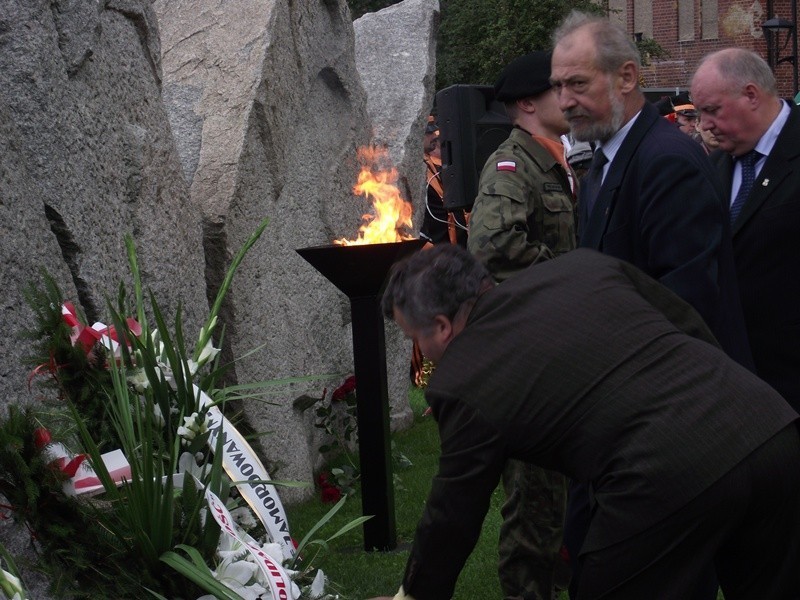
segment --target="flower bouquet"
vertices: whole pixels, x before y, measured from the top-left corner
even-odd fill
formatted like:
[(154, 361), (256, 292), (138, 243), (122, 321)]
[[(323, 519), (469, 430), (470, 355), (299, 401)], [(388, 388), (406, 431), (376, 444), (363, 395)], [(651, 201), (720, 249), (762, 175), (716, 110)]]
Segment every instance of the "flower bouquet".
[[(64, 301), (54, 280), (44, 273), (44, 290), (31, 285), (25, 296), (36, 315), (36, 327), (28, 333), (34, 353), (29, 387), (41, 382), (44, 392), (41, 402), (26, 408), (11, 406), (6, 419), (0, 418), (0, 503), (0, 517), (9, 514), (28, 527), (39, 555), (38, 566), (49, 574), (53, 596), (81, 598), (294, 598), (334, 598), (326, 590), (326, 578), (306, 555), (308, 548), (326, 543), (311, 536), (342, 506), (344, 498), (295, 546), (275, 485), (299, 485), (272, 480), (259, 458), (223, 410), (228, 400), (246, 398), (311, 378), (296, 378), (231, 387), (217, 387), (225, 367), (219, 365), (214, 340), (218, 314), (237, 267), (267, 225), (263, 221), (234, 258), (191, 354), (186, 353), (180, 307), (171, 328), (152, 294), (146, 311), (133, 240), (125, 239), (134, 286), (130, 296), (122, 284), (115, 303), (107, 303), (112, 324), (85, 324), (73, 305)], [(24, 599), (24, 583), (5, 570), (0, 581), (0, 598), (9, 590)], [(336, 532), (329, 540), (363, 523), (360, 517)], [(147, 312), (156, 324), (151, 329)]]

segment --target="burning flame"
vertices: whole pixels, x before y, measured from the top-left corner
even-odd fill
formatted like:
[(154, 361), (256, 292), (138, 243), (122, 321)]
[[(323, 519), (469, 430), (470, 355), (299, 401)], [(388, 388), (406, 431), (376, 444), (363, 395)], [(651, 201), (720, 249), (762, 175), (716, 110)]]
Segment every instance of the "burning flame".
[(354, 240), (342, 239), (333, 240), (335, 245), (356, 245), (397, 242), (414, 238), (400, 229), (411, 229), (413, 209), (412, 205), (401, 197), (397, 185), (397, 171), (394, 167), (383, 168), (388, 162), (388, 153), (386, 149), (369, 146), (358, 148), (357, 154), (361, 167), (357, 183), (353, 189), (354, 194), (365, 196), (372, 201), (373, 212), (362, 215), (363, 223), (359, 230), (358, 238)]

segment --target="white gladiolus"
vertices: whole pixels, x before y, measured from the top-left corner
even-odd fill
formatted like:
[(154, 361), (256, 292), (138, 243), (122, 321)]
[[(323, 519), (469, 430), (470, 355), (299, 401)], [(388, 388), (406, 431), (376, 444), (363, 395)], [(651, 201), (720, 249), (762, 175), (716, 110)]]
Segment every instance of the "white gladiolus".
[[(200, 466), (197, 462), (196, 456), (188, 452), (183, 452), (178, 459), (178, 473), (187, 473), (192, 475), (199, 480), (202, 481), (205, 475), (206, 470), (210, 469), (210, 465)], [(179, 429), (179, 436), (180, 434), (180, 428)]]
[(0, 569), (0, 593), (11, 600), (24, 600), (24, 590), (20, 579), (11, 573), (1, 568)]
[(190, 375), (193, 376), (197, 373), (198, 370), (200, 365), (196, 362), (191, 359), (187, 359), (187, 364), (188, 370)]
[(149, 380), (144, 370), (145, 369), (137, 369), (127, 376), (128, 383), (133, 386), (138, 393), (143, 393), (149, 386)]
[(258, 525), (258, 523), (251, 510), (247, 507), (238, 507), (230, 511), (236, 523), (246, 530), (252, 529)]
[(184, 438), (185, 441), (190, 442), (195, 439), (198, 435), (202, 435), (208, 431), (208, 418), (205, 414), (202, 420), (196, 411), (183, 419), (183, 425), (178, 427), (177, 432), (177, 436)]
[(268, 590), (256, 581), (252, 581), (257, 574), (258, 568), (255, 563), (245, 560), (225, 559), (219, 565), (214, 574), (216, 579), (246, 600), (257, 600)]
[(213, 347), (211, 339), (210, 338), (201, 352), (198, 358), (198, 364), (202, 366), (207, 362), (214, 359), (219, 352), (218, 348)]

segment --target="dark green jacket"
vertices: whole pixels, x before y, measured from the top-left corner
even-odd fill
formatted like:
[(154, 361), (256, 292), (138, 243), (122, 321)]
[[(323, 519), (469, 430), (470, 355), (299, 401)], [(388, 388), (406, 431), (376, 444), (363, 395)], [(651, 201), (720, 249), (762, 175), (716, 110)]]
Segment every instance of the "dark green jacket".
[(481, 174), (478, 193), (470, 218), (468, 248), (488, 269), (497, 281), (502, 281), (530, 265), (574, 249), (576, 245), (573, 200), (567, 173), (548, 151), (533, 139), (530, 134), (519, 128), (514, 128), (509, 136), (488, 159)]

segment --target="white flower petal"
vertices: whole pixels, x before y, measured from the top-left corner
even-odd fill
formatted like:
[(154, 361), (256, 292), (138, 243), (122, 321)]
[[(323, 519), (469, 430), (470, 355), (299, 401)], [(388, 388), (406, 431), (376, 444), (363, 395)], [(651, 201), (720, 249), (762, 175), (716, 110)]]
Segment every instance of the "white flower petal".
[(257, 525), (258, 523), (249, 507), (239, 507), (230, 511), (232, 516), (237, 524), (246, 529), (251, 529)]
[(250, 581), (258, 567), (253, 563), (243, 560), (233, 561), (228, 563), (222, 571), (222, 564), (217, 572), (223, 571), (220, 574), (220, 580), (234, 580), (242, 585), (246, 585)]
[(277, 543), (269, 542), (262, 545), (261, 547), (263, 551), (280, 564), (283, 560), (283, 553), (282, 546)]
[(203, 365), (207, 362), (214, 359), (219, 352), (219, 349), (213, 347), (211, 339), (210, 338), (201, 352), (198, 358), (198, 364)]
[(310, 587), (310, 595), (312, 599), (319, 598), (324, 594), (326, 582), (326, 578), (322, 570), (318, 569), (313, 581)]

